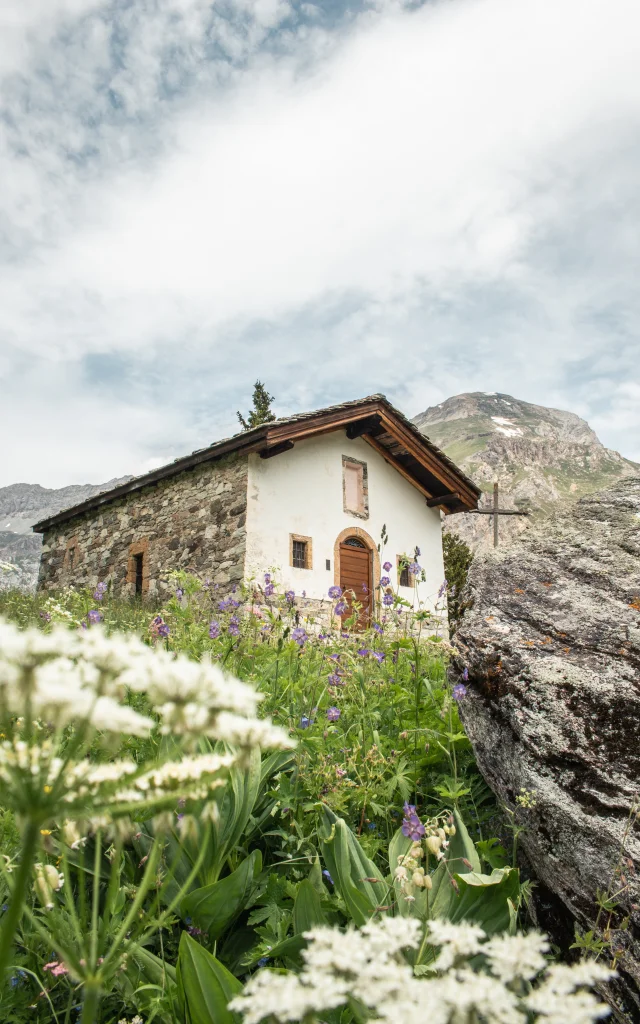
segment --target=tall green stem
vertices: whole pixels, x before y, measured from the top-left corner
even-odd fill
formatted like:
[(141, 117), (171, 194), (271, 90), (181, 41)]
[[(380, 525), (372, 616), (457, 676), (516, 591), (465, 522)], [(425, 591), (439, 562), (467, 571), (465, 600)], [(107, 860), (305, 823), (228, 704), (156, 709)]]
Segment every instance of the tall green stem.
[(99, 984), (94, 981), (86, 980), (84, 987), (84, 996), (82, 1008), (81, 1024), (94, 1024), (97, 1019), (97, 1014), (100, 995), (100, 991)]
[(0, 990), (4, 987), (5, 979), (4, 975), (12, 953), (14, 936), (22, 915), (23, 907), (31, 876), (39, 839), (39, 823), (29, 818), (23, 837), (21, 858), (11, 891), (9, 906), (3, 917), (0, 933)]

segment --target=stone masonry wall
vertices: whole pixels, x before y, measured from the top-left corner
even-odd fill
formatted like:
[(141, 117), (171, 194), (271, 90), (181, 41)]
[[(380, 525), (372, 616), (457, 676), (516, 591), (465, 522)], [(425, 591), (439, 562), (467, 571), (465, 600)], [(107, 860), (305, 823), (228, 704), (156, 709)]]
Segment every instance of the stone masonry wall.
[(223, 587), (243, 579), (246, 545), (247, 457), (232, 456), (228, 459), (206, 464), (133, 493), (53, 528), (44, 534), (38, 588), (48, 590), (67, 586), (94, 587), (99, 581), (111, 583), (114, 592), (126, 596), (135, 593), (135, 554), (143, 557), (143, 595), (160, 596), (168, 588), (167, 575), (172, 569), (189, 568)]

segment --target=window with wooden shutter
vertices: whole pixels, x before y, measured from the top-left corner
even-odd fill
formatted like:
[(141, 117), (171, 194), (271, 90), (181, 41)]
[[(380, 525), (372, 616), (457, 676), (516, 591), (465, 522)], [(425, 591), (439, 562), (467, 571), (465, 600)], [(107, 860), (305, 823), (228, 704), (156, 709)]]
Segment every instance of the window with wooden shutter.
[(408, 556), (404, 555), (399, 555), (397, 558), (398, 585), (402, 587), (413, 587), (414, 584), (413, 577), (409, 569), (410, 560)]
[(369, 514), (368, 497), (368, 481), (367, 466), (364, 462), (343, 456), (343, 511), (360, 518), (368, 518)]

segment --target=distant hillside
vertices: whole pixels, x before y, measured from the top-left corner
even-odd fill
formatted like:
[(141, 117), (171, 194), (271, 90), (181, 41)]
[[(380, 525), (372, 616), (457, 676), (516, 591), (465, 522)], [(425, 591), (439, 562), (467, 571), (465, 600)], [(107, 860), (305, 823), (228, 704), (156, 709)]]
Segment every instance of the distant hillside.
[[(476, 392), (455, 396), (415, 416), (413, 422), (453, 459), (487, 494), (482, 503), (489, 504), (494, 479), (498, 479), (502, 507), (529, 510), (536, 515), (543, 514), (559, 502), (576, 500), (583, 495), (610, 486), (623, 477), (640, 475), (640, 466), (604, 447), (588, 424), (574, 413), (531, 404), (505, 394)], [(447, 526), (460, 534), (474, 547), (490, 542), (491, 518), (484, 516), (458, 515), (447, 517)], [(501, 543), (527, 527), (526, 517), (502, 517), (500, 523)]]
[(31, 532), (32, 525), (39, 520), (76, 504), (96, 494), (125, 482), (132, 477), (127, 476), (96, 485), (72, 485), (57, 489), (48, 489), (36, 484), (17, 483), (0, 489), (0, 562), (12, 568), (0, 571), (0, 589), (15, 586), (30, 589), (36, 585), (42, 537)]

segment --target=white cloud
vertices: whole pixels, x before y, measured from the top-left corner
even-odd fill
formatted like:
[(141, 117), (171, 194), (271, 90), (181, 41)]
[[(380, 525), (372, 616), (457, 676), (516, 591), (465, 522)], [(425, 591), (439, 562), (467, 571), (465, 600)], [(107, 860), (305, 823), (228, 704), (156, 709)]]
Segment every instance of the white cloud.
[[(271, 388), (307, 405), (368, 390), (388, 390), (411, 414), (458, 391), (489, 388), (597, 416), (601, 432), (617, 439), (620, 419), (640, 431), (640, 414), (617, 388), (616, 378), (637, 372), (637, 290), (633, 270), (638, 258), (636, 185), (639, 151), (632, 143), (640, 117), (640, 10), (634, 0), (537, 0), (459, 0), (409, 9), (398, 3), (382, 3), (330, 30), (315, 19), (295, 25), (295, 7), (281, 0), (241, 0), (225, 5), (196, 0), (165, 0), (122, 7), (68, 1), (51, 7), (43, 30), (34, 14), (18, 50), (36, 102), (5, 140), (3, 205), (12, 249), (0, 279), (0, 335), (34, 357), (72, 366), (88, 351), (146, 356), (155, 351), (184, 372), (206, 359), (236, 392), (249, 367), (265, 367)], [(73, 39), (75, 64), (64, 47), (52, 44), (57, 17), (87, 14)], [(112, 444), (139, 462), (148, 456), (125, 430)], [(29, 70), (47, 57), (54, 85), (44, 86), (29, 79)], [(14, 79), (6, 100), (16, 115), (26, 109)], [(57, 448), (71, 444), (63, 431)], [(68, 464), (85, 465), (84, 453)]]

